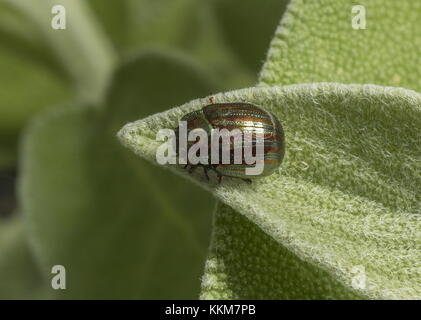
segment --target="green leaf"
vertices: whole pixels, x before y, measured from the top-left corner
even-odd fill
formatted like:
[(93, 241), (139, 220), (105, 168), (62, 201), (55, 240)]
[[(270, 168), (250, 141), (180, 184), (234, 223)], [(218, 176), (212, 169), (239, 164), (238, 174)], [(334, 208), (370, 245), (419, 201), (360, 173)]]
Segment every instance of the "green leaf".
[[(421, 295), (420, 269), (421, 227), (420, 169), (421, 145), (421, 95), (409, 90), (371, 85), (349, 85), (323, 83), (246, 89), (214, 95), (215, 102), (245, 101), (263, 106), (277, 116), (283, 124), (287, 143), (286, 157), (279, 171), (250, 185), (238, 180), (228, 178), (219, 186), (214, 178), (209, 184), (200, 172), (190, 176), (177, 166), (168, 165), (170, 169), (193, 180), (214, 193), (217, 198), (245, 216), (259, 228), (253, 230), (229, 212), (218, 219), (226, 220), (214, 230), (217, 242), (213, 241), (213, 248), (203, 283), (203, 298), (300, 298), (307, 297), (330, 298), (362, 296), (372, 298), (415, 298)], [(199, 109), (208, 103), (208, 99), (199, 99), (168, 111), (126, 125), (119, 133), (120, 141), (140, 156), (155, 161), (155, 150), (162, 142), (154, 141), (158, 128), (174, 128), (178, 120), (187, 112)], [(275, 282), (272, 276), (282, 267), (283, 255), (291, 258), (285, 262), (291, 269), (291, 263), (307, 272), (292, 269), (280, 272)], [(260, 250), (268, 254), (266, 259), (260, 260), (252, 254)], [(366, 278), (364, 286), (355, 285), (355, 279), (362, 275)], [(273, 238), (272, 242), (258, 241), (264, 237), (263, 232)], [(284, 246), (272, 251), (274, 241)], [(239, 252), (229, 251), (230, 246), (244, 249)], [(309, 279), (310, 283), (303, 283), (304, 279)]]
[[(380, 85), (400, 87), (421, 91), (421, 65), (418, 60), (421, 44), (421, 23), (421, 2), (410, 0), (395, 1), (391, 0), (365, 0), (359, 1), (337, 0), (309, 1), (292, 0), (290, 5), (277, 30), (271, 44), (267, 59), (260, 76), (260, 85), (279, 85), (314, 82), (373, 83)], [(357, 14), (351, 12), (353, 5), (363, 5), (366, 11), (366, 29), (352, 29), (352, 20)]]
[[(65, 73), (73, 82), (79, 100), (93, 103), (100, 102), (114, 66), (115, 58), (111, 45), (103, 33), (86, 4), (80, 0), (34, 0), (30, 1), (22, 0), (5, 0), (5, 3), (25, 18), (29, 27), (33, 28), (28, 32), (36, 35), (43, 41), (44, 47), (51, 52)], [(53, 16), (52, 12), (53, 5), (63, 5), (66, 10), (66, 30), (56, 30), (52, 28), (51, 23)]]
[[(210, 3), (206, 0), (109, 0), (105, 6), (101, 0), (89, 0), (90, 5), (112, 40), (117, 51), (124, 57), (145, 48), (156, 48), (187, 53), (199, 61), (208, 68), (208, 72), (221, 77), (221, 82), (226, 83), (230, 87), (237, 87), (248, 86), (254, 81), (253, 76), (232, 54), (231, 50), (223, 41), (212, 13)], [(261, 54), (265, 51), (261, 50)]]
[(233, 52), (237, 60), (243, 62), (254, 74), (259, 71), (264, 60), (266, 51), (275, 29), (286, 7), (288, 0), (267, 0), (263, 1), (247, 0), (212, 0), (211, 4), (215, 13), (215, 17), (225, 42)]
[(16, 156), (15, 151), (13, 146), (7, 146), (1, 145), (0, 148), (0, 169), (9, 169), (13, 167), (16, 160)]
[[(69, 101), (75, 95), (78, 100), (96, 103), (102, 99), (114, 62), (114, 54), (110, 45), (96, 24), (95, 20), (83, 2), (78, 0), (63, 0), (59, 1), (41, 0), (26, 1), (18, 0), (5, 0), (0, 3), (0, 38), (1, 42), (0, 67), (0, 80), (2, 84), (2, 95), (0, 99), (0, 167), (14, 166), (17, 140), (22, 128), (33, 115), (48, 108)], [(55, 30), (50, 26), (53, 16), (51, 12), (53, 5), (63, 4), (66, 9), (66, 30)]]
[(132, 41), (143, 44), (161, 44), (172, 47), (186, 46), (190, 46), (197, 40), (201, 30), (200, 13), (199, 11), (202, 6), (202, 1), (190, 0), (131, 0), (127, 0), (127, 5), (130, 11), (130, 19), (132, 28), (130, 34)]
[(19, 216), (9, 221), (0, 221), (0, 299), (35, 299), (46, 298), (46, 288), (49, 284), (49, 280), (42, 277), (36, 264), (33, 256), (30, 250), (25, 233), (22, 217)]
[(210, 250), (206, 264), (204, 277), (202, 279), (202, 299), (304, 299), (358, 299), (359, 297), (344, 286), (329, 273), (301, 259), (262, 230), (243, 215), (238, 213), (225, 204), (218, 203), (218, 209), (215, 215), (214, 228)]
[[(315, 2), (292, 0), (277, 30), (268, 54), (268, 58), (261, 73), (260, 85), (282, 85), (315, 81), (335, 81), (347, 83), (364, 83), (369, 82), (387, 85), (400, 85), (420, 91), (418, 54), (420, 45), (419, 40), (420, 26), (418, 22), (420, 18), (420, 3), (411, 0), (398, 2), (390, 1), (365, 1), (327, 0)], [(290, 279), (292, 275), (306, 268), (305, 262), (297, 263), (297, 259), (291, 259), (287, 256), (279, 259), (282, 264), (277, 273), (285, 279)], [(308, 280), (297, 282), (291, 281), (286, 283), (293, 283), (292, 287), (278, 289), (278, 297), (291, 298), (310, 298), (316, 295), (308, 291), (301, 292), (293, 289), (315, 282)], [(222, 210), (217, 210), (215, 229), (229, 230), (232, 234), (239, 228), (244, 228), (249, 234), (257, 234), (261, 232), (258, 226), (251, 224), (232, 225), (228, 224), (222, 225), (217, 222), (225, 220), (217, 218), (226, 215)], [(355, 30), (351, 28), (351, 22), (354, 15), (351, 10), (353, 5), (362, 5), (366, 8), (367, 30)], [(208, 268), (205, 277), (212, 277), (216, 271), (221, 283), (223, 278), (225, 283), (236, 281), (247, 287), (247, 282), (236, 279), (235, 275), (226, 274), (226, 270), (219, 267), (218, 269)], [(215, 266), (215, 257), (228, 269), (229, 257), (239, 253), (228, 250), (219, 252), (211, 251), (209, 263)], [(203, 297), (216, 296), (210, 287), (204, 283)], [(212, 243), (213, 248), (224, 245), (223, 238), (214, 236)], [(225, 211), (236, 217), (240, 214), (225, 206)], [(324, 275), (320, 274), (313, 289), (323, 282)], [(342, 292), (338, 291), (331, 298), (343, 297)], [(275, 263), (269, 266), (276, 268), (279, 264)], [(247, 244), (250, 250), (254, 250), (252, 246)], [(248, 251), (245, 247), (241, 252)], [(291, 294), (292, 289), (296, 294)], [(245, 261), (239, 257), (239, 261)]]
[[(184, 59), (154, 52), (145, 54), (124, 64), (115, 75), (106, 106), (98, 110), (81, 106), (53, 110), (38, 119), (26, 132), (23, 147), (21, 179), (18, 187), (20, 202), (30, 227), (30, 237), (44, 274), (49, 274), (53, 264), (65, 265), (67, 277), (67, 290), (58, 293), (58, 298), (194, 298), (198, 296), (200, 284), (198, 280), (201, 276), (210, 234), (210, 218), (214, 200), (205, 192), (194, 187), (162, 169), (138, 159), (119, 144), (115, 136), (116, 127), (150, 113), (163, 110), (168, 104), (181, 102), (210, 92), (213, 88), (206, 76), (190, 62)], [(154, 96), (159, 89), (163, 93), (158, 97)]]
[(37, 30), (36, 24), (31, 21), (19, 10), (6, 1), (0, 1), (0, 44), (2, 50), (9, 51), (24, 57), (29, 58), (34, 62), (46, 64), (53, 69), (60, 70), (60, 68), (57, 64), (51, 51), (47, 49), (41, 36)]
[(202, 30), (202, 21), (200, 21), (201, 12), (205, 2), (194, 0), (109, 0), (105, 6), (102, 0), (90, 0), (88, 1), (108, 35), (112, 40), (118, 51), (123, 54), (147, 46), (163, 46), (171, 49), (192, 47), (196, 42), (200, 40), (199, 36)]
[(13, 54), (9, 52), (5, 51), (0, 53), (0, 81), (2, 84), (2, 94), (0, 100), (0, 144), (3, 156), (1, 156), (0, 167), (10, 165), (14, 162), (15, 147), (21, 129), (34, 114), (47, 108), (63, 102), (70, 99), (70, 92), (64, 81), (44, 65), (38, 63), (34, 63), (22, 56)]
[(106, 35), (112, 42), (117, 52), (122, 52), (130, 46), (129, 31), (132, 26), (130, 19), (130, 10), (127, 4), (127, 0), (108, 0), (105, 5), (103, 0), (87, 0), (96, 18), (101, 25)]
[(33, 24), (20, 13), (22, 12), (2, 1), (0, 5), (0, 81), (2, 85), (2, 94), (0, 98), (0, 168), (11, 167), (15, 166), (17, 140), (21, 129), (34, 114), (49, 107), (68, 100), (70, 96), (70, 89), (66, 80), (61, 77), (52, 55), (45, 47), (41, 38)]

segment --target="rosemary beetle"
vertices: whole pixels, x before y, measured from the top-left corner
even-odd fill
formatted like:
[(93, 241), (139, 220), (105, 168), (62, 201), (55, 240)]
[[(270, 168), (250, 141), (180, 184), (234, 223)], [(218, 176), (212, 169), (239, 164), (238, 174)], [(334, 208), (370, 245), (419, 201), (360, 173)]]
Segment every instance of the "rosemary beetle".
[[(185, 123), (188, 135), (192, 130), (199, 129), (210, 135), (215, 131), (221, 131), (230, 132), (229, 138), (225, 140), (227, 147), (222, 145), (224, 138), (206, 142), (208, 151), (207, 158), (199, 163), (193, 163), (186, 159), (184, 168), (188, 169), (190, 173), (198, 167), (203, 167), (205, 176), (209, 181), (208, 170), (214, 171), (217, 175), (219, 184), (223, 176), (238, 178), (250, 183), (253, 179), (270, 175), (279, 167), (283, 159), (285, 151), (285, 143), (284, 132), (280, 122), (274, 115), (261, 107), (250, 103), (239, 102), (231, 103), (214, 103), (212, 98), (211, 103), (199, 110), (188, 113), (181, 118), (180, 123)], [(261, 170), (250, 175), (249, 170), (254, 166), (246, 159), (247, 153), (256, 159), (258, 150), (261, 150), (260, 162)], [(176, 143), (177, 155), (180, 156), (180, 134), (180, 124), (176, 129)], [(199, 141), (186, 141), (185, 146), (187, 150)], [(216, 145), (218, 152), (216, 157), (209, 157), (209, 154), (215, 155), (212, 150)], [(229, 161), (224, 161), (224, 150), (228, 152), (227, 157)], [(236, 138), (240, 138), (241, 143), (237, 143)], [(241, 155), (236, 159), (236, 152)]]

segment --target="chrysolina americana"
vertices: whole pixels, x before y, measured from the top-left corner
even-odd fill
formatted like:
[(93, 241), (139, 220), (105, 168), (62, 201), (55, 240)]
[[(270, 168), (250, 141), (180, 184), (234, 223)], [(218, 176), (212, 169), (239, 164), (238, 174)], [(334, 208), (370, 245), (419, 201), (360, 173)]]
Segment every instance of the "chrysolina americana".
[[(274, 172), (280, 165), (283, 159), (285, 151), (285, 143), (284, 132), (280, 122), (273, 114), (254, 104), (241, 102), (229, 103), (213, 103), (213, 99), (210, 99), (211, 104), (207, 105), (200, 110), (191, 112), (184, 115), (180, 121), (186, 121), (187, 127), (187, 132), (197, 129), (202, 129), (207, 133), (211, 133), (212, 129), (226, 129), (230, 131), (238, 128), (244, 137), (246, 132), (256, 132), (260, 130), (263, 134), (263, 169), (259, 175), (247, 175), (245, 170), (251, 166), (245, 162), (243, 157), (240, 163), (231, 162), (228, 164), (221, 163), (215, 164), (209, 160), (206, 164), (201, 163), (195, 164), (187, 163), (183, 168), (188, 168), (190, 173), (199, 166), (203, 167), (205, 176), (209, 181), (208, 170), (212, 170), (217, 173), (219, 184), (223, 176), (238, 178), (250, 183), (255, 178), (268, 176)], [(176, 137), (177, 151), (179, 145), (178, 126), (176, 129), (177, 134)], [(252, 133), (252, 145), (255, 146), (257, 141)], [(232, 143), (229, 150), (234, 151)], [(188, 142), (189, 148), (194, 142)], [(209, 142), (209, 150), (212, 149)]]

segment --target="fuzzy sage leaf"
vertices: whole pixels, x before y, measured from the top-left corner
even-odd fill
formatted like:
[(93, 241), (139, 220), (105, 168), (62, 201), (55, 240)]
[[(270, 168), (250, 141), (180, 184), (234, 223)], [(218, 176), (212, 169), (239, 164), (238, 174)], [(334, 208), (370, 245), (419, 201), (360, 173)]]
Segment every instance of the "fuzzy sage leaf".
[[(410, 0), (397, 2), (391, 1), (361, 1), (353, 4), (346, 0), (327, 0), (315, 2), (292, 0), (277, 29), (268, 53), (268, 57), (261, 72), (259, 85), (284, 85), (305, 82), (335, 81), (345, 83), (375, 83), (384, 85), (405, 87), (421, 91), (421, 85), (419, 81), (420, 67), (418, 62), (420, 25), (418, 22), (421, 10), (420, 3)], [(348, 286), (338, 286), (335, 278), (330, 276), (315, 264), (310, 265), (265, 235), (258, 226), (250, 222), (228, 206), (220, 205), (215, 215), (213, 238), (203, 282), (202, 298), (217, 298), (250, 297), (292, 299), (311, 299), (350, 298)], [(354, 29), (351, 24), (355, 18), (354, 8), (357, 4), (365, 10), (365, 15), (358, 18), (365, 18), (366, 29)], [(356, 280), (361, 276), (361, 267), (351, 270)], [(248, 261), (251, 255), (254, 261), (245, 268), (243, 261)], [(269, 285), (265, 286), (260, 279), (270, 277)], [(226, 221), (234, 219), (237, 223), (231, 224)], [(403, 298), (397, 294), (396, 298)]]
[[(317, 265), (335, 279), (323, 293), (323, 297), (335, 295), (334, 287), (338, 282), (350, 290), (343, 295), (350, 298), (354, 293), (373, 298), (409, 298), (419, 296), (421, 287), (419, 253), (421, 249), (420, 181), (421, 133), (421, 95), (410, 90), (370, 85), (348, 85), (323, 83), (247, 89), (214, 95), (215, 102), (245, 101), (263, 106), (273, 113), (283, 122), (287, 144), (287, 154), (281, 169), (273, 175), (250, 185), (228, 179), (220, 185), (206, 183), (199, 173), (191, 178), (213, 192), (216, 197), (245, 216), (267, 234), (302, 260)], [(157, 129), (175, 127), (177, 121), (184, 113), (203, 107), (208, 101), (201, 98), (180, 107), (127, 125), (119, 133), (120, 140), (142, 157), (154, 159), (156, 147), (161, 143), (154, 140)], [(277, 283), (272, 291), (251, 293), (246, 287), (240, 288), (237, 297), (276, 297)], [(352, 286), (355, 267), (364, 269), (366, 284), (362, 287)], [(205, 276), (204, 285), (210, 285), (208, 296), (218, 297), (218, 285)], [(270, 287), (272, 280), (268, 278), (260, 284), (261, 290)], [(181, 174), (188, 175), (173, 166), (172, 168)], [(231, 297), (222, 293), (219, 297)]]

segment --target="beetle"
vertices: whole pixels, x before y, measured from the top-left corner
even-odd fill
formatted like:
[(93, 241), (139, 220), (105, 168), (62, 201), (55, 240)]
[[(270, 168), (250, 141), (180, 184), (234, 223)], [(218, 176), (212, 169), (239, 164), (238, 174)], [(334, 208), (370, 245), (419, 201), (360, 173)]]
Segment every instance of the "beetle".
[[(249, 103), (242, 102), (218, 103), (213, 103), (213, 99), (210, 99), (211, 104), (207, 105), (199, 110), (185, 114), (180, 121), (186, 121), (188, 134), (192, 130), (200, 128), (210, 135), (212, 129), (226, 129), (228, 130), (239, 129), (242, 135), (246, 132), (255, 132), (260, 129), (263, 134), (264, 141), (263, 154), (264, 163), (263, 171), (257, 175), (246, 175), (246, 168), (253, 167), (246, 163), (244, 157), (244, 151), (241, 163), (234, 164), (233, 161), (228, 164), (214, 164), (209, 160), (206, 164), (201, 163), (193, 165), (188, 162), (184, 167), (188, 169), (190, 173), (199, 166), (203, 167), (205, 176), (209, 181), (208, 170), (213, 170), (217, 174), (219, 184), (223, 176), (239, 178), (247, 182), (251, 183), (251, 179), (268, 176), (274, 172), (280, 165), (283, 159), (285, 152), (285, 138), (282, 126), (278, 119), (271, 113), (259, 106)], [(178, 151), (179, 141), (179, 127), (176, 128), (176, 145)], [(252, 146), (256, 146), (256, 137), (252, 134)], [(234, 147), (230, 143), (230, 152), (234, 153)], [(194, 142), (187, 142), (189, 148)], [(210, 142), (207, 148), (211, 149)], [(229, 156), (233, 159), (233, 153)], [(252, 152), (256, 153), (255, 147)], [(222, 150), (221, 145), (219, 150)]]

